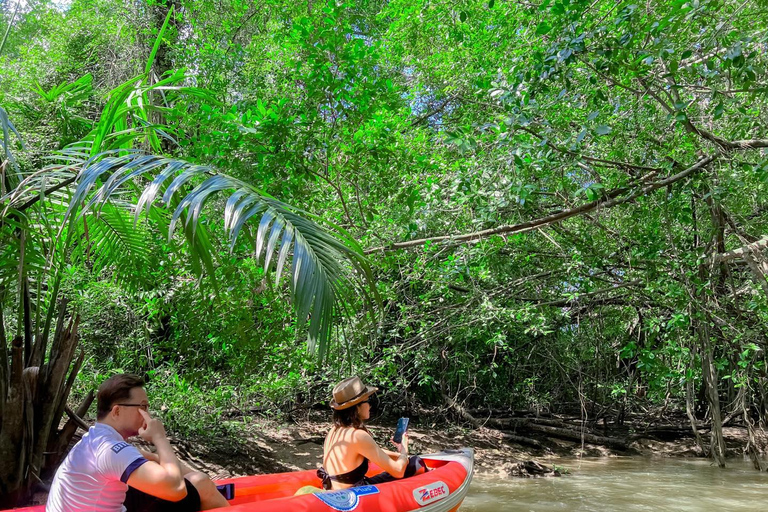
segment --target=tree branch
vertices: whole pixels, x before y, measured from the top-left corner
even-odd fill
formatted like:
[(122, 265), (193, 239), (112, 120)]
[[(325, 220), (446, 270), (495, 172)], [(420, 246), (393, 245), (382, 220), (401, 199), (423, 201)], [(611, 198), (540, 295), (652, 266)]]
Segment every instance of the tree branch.
[(77, 178), (77, 174), (71, 178), (67, 179), (45, 191), (40, 193), (20, 206), (17, 210), (19, 211), (23, 211), (29, 208), (44, 197), (50, 194), (68, 186), (75, 182)]
[(89, 430), (89, 426), (76, 412), (72, 411), (69, 406), (65, 405), (64, 410), (68, 417), (78, 426), (86, 432), (90, 431)]
[(744, 259), (745, 254), (764, 249), (768, 247), (768, 234), (755, 242), (741, 247), (737, 249), (714, 255), (712, 259), (714, 264), (727, 262), (733, 260)]
[[(681, 122), (689, 132), (699, 136), (704, 139), (715, 144), (724, 150), (728, 151), (752, 149), (768, 147), (768, 140), (762, 139), (741, 140), (737, 141), (730, 141), (720, 137), (702, 128), (696, 126), (690, 121), (686, 115), (685, 120)], [(639, 79), (640, 83), (645, 87), (647, 93), (657, 101), (670, 115), (674, 115), (678, 111), (665, 102), (658, 94), (653, 91), (649, 85), (643, 80)]]
[[(569, 209), (563, 210), (547, 216), (513, 225), (506, 225), (461, 235), (444, 235), (413, 240), (367, 249), (364, 254), (423, 246), (427, 242), (475, 242), (494, 235), (509, 235), (527, 232), (543, 226), (559, 222), (601, 208), (609, 208), (626, 203), (683, 179), (701, 170), (719, 157), (717, 156), (709, 156), (701, 159), (693, 165), (677, 174), (660, 181), (651, 183), (636, 189), (625, 197), (619, 197), (632, 189), (628, 187), (617, 188), (606, 194), (603, 198)], [(655, 174), (655, 171), (638, 181), (642, 183)]]
[(643, 170), (660, 172), (660, 168), (639, 165), (593, 157), (582, 155), (577, 152), (556, 145), (534, 130), (528, 127), (522, 126), (518, 128), (536, 137), (540, 140), (546, 140), (546, 145), (556, 151), (581, 158), (587, 161), (605, 164), (619, 168), (629, 168)]
[(441, 104), (431, 111), (424, 114), (420, 116), (411, 123), (410, 128), (417, 126), (431, 117), (442, 111), (451, 101), (455, 99), (455, 96), (448, 96)]
[[(312, 174), (320, 178), (330, 185), (334, 190), (337, 194), (339, 198), (348, 221), (351, 226), (355, 226), (355, 224), (351, 217), (345, 200), (344, 195), (340, 187), (336, 184), (328, 177), (308, 167), (307, 170)], [(327, 161), (326, 163), (326, 171), (327, 169)]]
[(732, 149), (749, 149), (764, 148), (768, 148), (768, 139), (752, 139), (748, 140), (738, 140), (730, 142)]
[(634, 286), (642, 283), (642, 280), (634, 280), (628, 282), (586, 293), (580, 294), (575, 299), (562, 299), (544, 302), (535, 303), (536, 306), (542, 306), (563, 307), (579, 303), (584, 299), (609, 292), (614, 290)]

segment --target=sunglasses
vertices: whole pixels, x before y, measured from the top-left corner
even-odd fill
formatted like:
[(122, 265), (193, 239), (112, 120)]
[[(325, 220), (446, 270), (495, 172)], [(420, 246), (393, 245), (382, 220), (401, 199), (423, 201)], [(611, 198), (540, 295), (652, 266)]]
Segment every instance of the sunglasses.
[(118, 403), (114, 405), (129, 407), (137, 407), (145, 411), (148, 411), (149, 405), (150, 404), (138, 404), (122, 403)]

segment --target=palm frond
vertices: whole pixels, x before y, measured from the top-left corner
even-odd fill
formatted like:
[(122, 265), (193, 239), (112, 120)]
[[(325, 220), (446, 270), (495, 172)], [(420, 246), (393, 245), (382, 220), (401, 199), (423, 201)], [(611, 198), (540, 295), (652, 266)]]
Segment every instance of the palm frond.
[(196, 249), (204, 254), (212, 251), (205, 232), (201, 232), (200, 212), (220, 193), (229, 193), (224, 210), (224, 225), (229, 241), (230, 251), (234, 249), (243, 227), (250, 219), (260, 218), (254, 244), (254, 256), (263, 261), (265, 273), (274, 272), (277, 283), (285, 272), (290, 274), (289, 287), (297, 315), (300, 330), (309, 320), (308, 337), (309, 348), (324, 357), (331, 334), (334, 315), (340, 312), (339, 308), (352, 300), (353, 291), (364, 283), (363, 297), (378, 299), (366, 258), (352, 239), (340, 229), (329, 231), (310, 219), (308, 214), (286, 204), (247, 183), (206, 166), (193, 164), (179, 160), (130, 151), (119, 154), (112, 152), (89, 159), (78, 174), (75, 188), (64, 220), (102, 210), (129, 184), (135, 186), (140, 178), (145, 178), (142, 193), (134, 208), (134, 223), (159, 200), (172, 212), (168, 233), (170, 239), (181, 222), (189, 242), (206, 242)]
[(81, 221), (75, 224), (78, 242), (73, 248), (73, 256), (91, 265), (92, 270), (97, 273), (111, 270), (115, 279), (124, 286), (132, 290), (148, 283), (150, 278), (146, 270), (154, 267), (154, 255), (148, 242), (151, 234), (142, 226), (134, 225), (132, 217), (126, 210), (111, 203), (104, 203), (98, 212), (91, 211), (81, 217)]
[[(39, 235), (43, 230), (29, 225), (29, 220), (18, 212), (12, 211), (13, 215), (4, 218), (0, 226), (0, 289), (13, 289), (16, 285), (20, 273), (29, 276), (44, 275), (46, 260), (44, 242)], [(26, 232), (23, 252), (18, 234), (22, 230)], [(21, 258), (22, 251), (24, 256)]]
[(50, 103), (60, 100), (67, 106), (73, 106), (87, 99), (92, 92), (92, 74), (87, 74), (72, 82), (64, 82), (46, 91), (41, 87), (39, 83), (36, 83), (36, 91), (40, 97)]
[[(15, 135), (23, 149), (24, 146), (23, 141), (19, 133), (10, 119), (6, 111), (0, 106), (0, 149), (2, 149), (2, 159), (0, 159), (0, 166), (6, 166), (9, 164), (13, 170), (17, 180), (21, 180), (21, 173), (16, 160), (11, 149), (11, 134)], [(0, 175), (5, 175), (8, 171), (0, 172)], [(3, 187), (7, 184), (3, 183)]]

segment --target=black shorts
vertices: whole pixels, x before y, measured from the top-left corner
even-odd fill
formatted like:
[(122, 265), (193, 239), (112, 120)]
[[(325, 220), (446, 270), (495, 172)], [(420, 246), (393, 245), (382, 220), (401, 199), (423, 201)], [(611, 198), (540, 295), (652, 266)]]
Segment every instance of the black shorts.
[[(419, 456), (415, 455), (409, 457), (409, 461), (404, 474), (403, 478), (406, 478), (414, 476), (420, 468), (428, 469), (427, 468), (426, 464)], [(354, 486), (365, 485), (376, 485), (389, 482), (396, 480), (396, 478), (386, 472), (384, 472), (371, 477), (366, 477)]]
[(187, 493), (186, 497), (179, 501), (175, 502), (164, 500), (150, 495), (129, 486), (124, 503), (127, 512), (199, 512), (201, 509), (201, 503), (200, 496), (196, 488), (189, 481), (185, 479)]

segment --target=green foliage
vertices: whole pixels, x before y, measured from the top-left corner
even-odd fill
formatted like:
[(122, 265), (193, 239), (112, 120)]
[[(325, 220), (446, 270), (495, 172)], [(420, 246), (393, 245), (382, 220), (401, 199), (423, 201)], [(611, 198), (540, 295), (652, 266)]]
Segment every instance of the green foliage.
[[(741, 392), (754, 416), (762, 415), (768, 309), (760, 249), (756, 272), (742, 257), (714, 264), (717, 255), (742, 247), (768, 233), (766, 127), (766, 20), (761, 2), (682, 1), (640, 3), (584, 0), (521, 2), (376, 1), (299, 4), (196, 1), (178, 3), (178, 11), (135, 1), (126, 13), (112, 3), (75, 1), (66, 13), (43, 7), (16, 20), (0, 63), (1, 101), (16, 121), (14, 136), (2, 109), (3, 156), (25, 181), (5, 206), (19, 206), (40, 188), (40, 156), (62, 149), (46, 177), (50, 186), (78, 176), (78, 185), (45, 200), (57, 215), (45, 219), (46, 235), (28, 242), (28, 274), (41, 274), (71, 199), (84, 207), (61, 233), (93, 242), (73, 245), (64, 285), (88, 317), (82, 334), (90, 355), (88, 370), (103, 375), (117, 368), (157, 373), (153, 386), (177, 428), (207, 429), (175, 396), (217, 393), (209, 414), (220, 420), (229, 400), (240, 409), (251, 399), (272, 410), (325, 400), (333, 380), (357, 371), (392, 391), (385, 399), (399, 406), (443, 404), (445, 394), (475, 405), (613, 413), (672, 402), (682, 408), (687, 393), (714, 385), (730, 414)], [(307, 331), (334, 355), (319, 367), (295, 341)], [(15, 242), (0, 250), (0, 273), (13, 279)], [(384, 313), (374, 324), (365, 312), (381, 294)], [(350, 284), (355, 278), (377, 283), (369, 298)], [(721, 381), (707, 384), (702, 368), (710, 358)], [(39, 224), (23, 215), (6, 229)], [(172, 213), (149, 208), (159, 196)], [(116, 311), (101, 304), (110, 300), (125, 305)], [(284, 300), (294, 297), (294, 316)], [(390, 246), (412, 240), (405, 250)]]

